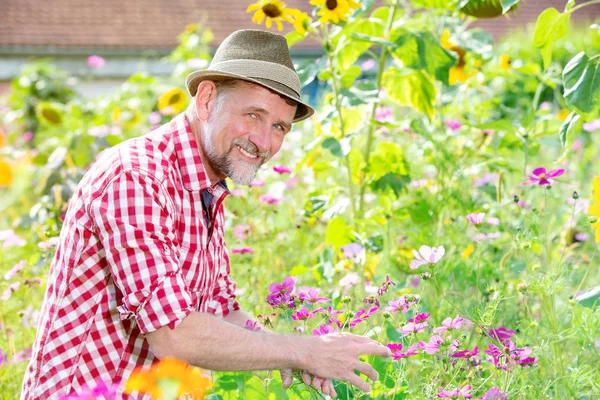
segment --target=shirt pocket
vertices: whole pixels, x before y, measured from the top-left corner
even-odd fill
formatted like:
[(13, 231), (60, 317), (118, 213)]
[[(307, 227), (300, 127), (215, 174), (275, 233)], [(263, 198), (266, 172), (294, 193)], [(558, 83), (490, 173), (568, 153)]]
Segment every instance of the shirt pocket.
[(182, 245), (180, 248), (180, 260), (179, 264), (181, 271), (183, 277), (191, 294), (195, 296), (194, 301), (198, 307), (206, 293), (209, 274), (209, 268), (207, 260), (207, 250), (195, 245), (189, 246)]

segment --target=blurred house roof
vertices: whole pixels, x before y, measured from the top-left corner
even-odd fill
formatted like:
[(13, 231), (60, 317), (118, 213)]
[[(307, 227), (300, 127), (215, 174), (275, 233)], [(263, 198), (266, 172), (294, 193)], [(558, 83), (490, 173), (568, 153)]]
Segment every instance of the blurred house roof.
[[(167, 51), (177, 45), (177, 35), (184, 30), (186, 25), (204, 20), (215, 35), (213, 45), (217, 45), (232, 31), (243, 28), (259, 28), (251, 20), (251, 15), (246, 13), (246, 8), (253, 0), (59, 0), (0, 0), (2, 19), (0, 26), (0, 50), (36, 48), (52, 48), (57, 53), (78, 48), (91, 49), (129, 49), (163, 49)], [(478, 21), (475, 25), (482, 27), (497, 37), (526, 23), (533, 22), (544, 8), (553, 7), (562, 10), (567, 0), (523, 0), (519, 10), (509, 18), (502, 17), (491, 20)], [(308, 11), (312, 8), (307, 0), (286, 0), (287, 6)], [(600, 6), (591, 6), (581, 13), (581, 17), (591, 18), (600, 15)], [(300, 42), (299, 48), (315, 47), (315, 42)]]

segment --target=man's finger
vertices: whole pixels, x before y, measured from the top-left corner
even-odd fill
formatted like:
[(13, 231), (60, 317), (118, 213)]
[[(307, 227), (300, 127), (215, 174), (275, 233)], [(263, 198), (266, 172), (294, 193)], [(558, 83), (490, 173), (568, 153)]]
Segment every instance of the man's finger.
[(305, 369), (302, 373), (302, 378), (304, 383), (308, 386), (310, 386), (312, 382), (311, 376), (309, 374)]
[(371, 379), (375, 381), (377, 381), (379, 377), (379, 374), (371, 365), (364, 362), (358, 362), (354, 369), (359, 372), (365, 375)]
[(315, 377), (314, 377), (312, 381), (312, 387), (316, 390), (322, 389), (321, 388), (324, 380), (323, 378)]
[(292, 370), (290, 369), (284, 369), (280, 371), (282, 382), (282, 386), (284, 390), (288, 389), (291, 385), (293, 381), (292, 380)]
[(329, 389), (329, 395), (333, 398), (337, 398), (337, 393), (334, 386), (333, 382), (331, 380), (327, 380), (326, 384), (328, 385)]
[(370, 343), (366, 343), (361, 345), (359, 355), (373, 355), (385, 357), (390, 357), (392, 354), (391, 350), (388, 347), (376, 342), (372, 342)]
[(368, 383), (363, 380), (358, 376), (354, 374), (350, 374), (347, 378), (346, 380), (351, 384), (355, 386), (364, 392), (368, 392), (367, 393), (371, 391), (371, 387)]

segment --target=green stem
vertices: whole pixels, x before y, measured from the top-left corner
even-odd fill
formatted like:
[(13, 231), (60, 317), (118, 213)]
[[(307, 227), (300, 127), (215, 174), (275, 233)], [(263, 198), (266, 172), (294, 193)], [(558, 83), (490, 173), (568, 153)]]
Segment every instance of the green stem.
[(572, 13), (578, 10), (587, 6), (596, 4), (600, 4), (600, 0), (594, 0), (587, 2), (574, 7), (574, 8), (570, 10), (570, 13)]
[[(371, 122), (374, 120), (377, 108), (381, 102), (375, 101), (372, 105), (369, 120), (369, 126), (367, 136), (367, 140), (364, 154), (365, 164), (364, 170), (368, 171), (370, 164), (370, 156), (373, 144), (375, 125)], [(376, 81), (376, 87), (378, 91), (381, 90), (382, 80), (383, 74), (389, 53), (388, 49), (383, 47), (378, 62), (378, 69)], [(384, 37), (387, 38), (391, 30), (399, 2), (395, 1), (390, 6), (390, 11), (384, 33)], [(364, 197), (366, 189), (364, 174), (361, 176), (360, 187), (359, 204), (358, 213), (359, 217), (363, 217), (364, 207)]]

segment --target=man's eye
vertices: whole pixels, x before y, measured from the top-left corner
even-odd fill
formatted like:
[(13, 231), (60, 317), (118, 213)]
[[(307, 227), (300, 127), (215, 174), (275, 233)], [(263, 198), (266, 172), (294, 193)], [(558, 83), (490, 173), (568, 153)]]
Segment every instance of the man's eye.
[(283, 131), (285, 130), (283, 126), (280, 124), (274, 124), (273, 126), (278, 130)]
[(248, 113), (248, 116), (254, 119), (255, 119), (259, 116), (255, 113)]

